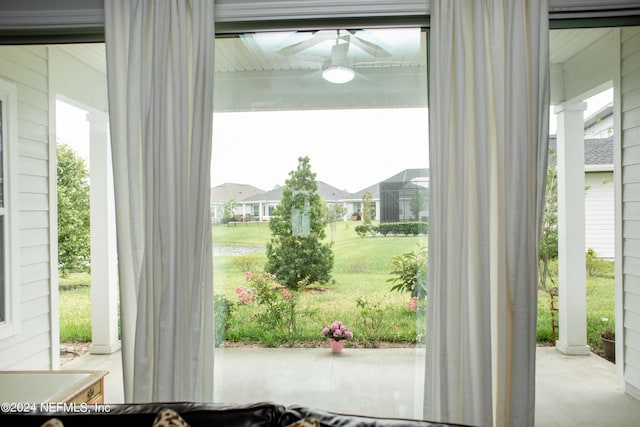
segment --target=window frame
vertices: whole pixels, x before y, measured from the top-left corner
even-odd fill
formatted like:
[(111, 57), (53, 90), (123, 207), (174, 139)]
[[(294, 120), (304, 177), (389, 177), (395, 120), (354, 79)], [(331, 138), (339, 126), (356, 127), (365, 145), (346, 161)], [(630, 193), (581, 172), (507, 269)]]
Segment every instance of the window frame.
[(18, 221), (17, 208), (17, 168), (18, 164), (17, 151), (18, 140), (17, 135), (18, 115), (17, 88), (16, 84), (0, 78), (0, 101), (2, 105), (1, 113), (2, 127), (2, 182), (4, 203), (0, 210), (3, 216), (0, 220), (4, 222), (4, 259), (0, 260), (4, 265), (4, 285), (2, 290), (4, 298), (0, 303), (4, 304), (4, 318), (0, 322), (0, 341), (19, 334), (20, 330), (20, 300), (19, 295), (20, 289), (18, 277), (19, 265), (18, 259), (19, 249), (17, 244), (18, 234), (17, 225)]

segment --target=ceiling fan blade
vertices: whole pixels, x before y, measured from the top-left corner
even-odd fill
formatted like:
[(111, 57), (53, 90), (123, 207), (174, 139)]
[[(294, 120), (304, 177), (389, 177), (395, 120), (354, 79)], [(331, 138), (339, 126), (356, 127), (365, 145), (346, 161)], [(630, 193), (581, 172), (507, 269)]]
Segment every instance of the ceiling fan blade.
[(351, 39), (351, 43), (360, 48), (369, 54), (375, 57), (389, 57), (393, 55), (379, 45), (361, 38), (361, 37), (354, 35)]
[(299, 42), (294, 43), (287, 46), (276, 51), (276, 53), (281, 55), (288, 56), (294, 55), (306, 49), (310, 48), (327, 40), (335, 39), (335, 34), (331, 31), (317, 31), (308, 38)]
[(347, 56), (349, 47), (349, 43), (340, 43), (332, 46), (331, 61), (331, 65), (343, 65), (346, 61)]

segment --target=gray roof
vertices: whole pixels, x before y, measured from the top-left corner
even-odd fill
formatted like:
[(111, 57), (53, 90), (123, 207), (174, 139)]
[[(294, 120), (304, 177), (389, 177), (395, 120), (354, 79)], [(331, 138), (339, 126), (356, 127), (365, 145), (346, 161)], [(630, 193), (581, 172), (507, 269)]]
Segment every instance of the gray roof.
[[(585, 165), (613, 165), (613, 137), (607, 137), (609, 138), (595, 139), (585, 139), (584, 144), (584, 149)], [(549, 136), (549, 144), (550, 154), (549, 163), (551, 166), (556, 164), (556, 156), (551, 154), (557, 153), (557, 141), (556, 136)]]
[[(344, 190), (340, 190), (322, 181), (316, 181), (318, 188), (317, 192), (320, 196), (322, 198), (328, 201), (337, 201), (352, 198), (350, 193)], [(277, 187), (270, 191), (261, 194), (257, 194), (251, 197), (244, 199), (243, 202), (253, 202), (276, 201), (281, 200), (282, 194), (284, 187)]]
[(263, 193), (265, 191), (247, 184), (225, 183), (211, 188), (211, 201), (214, 203), (224, 203), (234, 198), (237, 203), (249, 197)]
[(418, 168), (416, 169), (406, 169), (395, 175), (381, 182), (388, 183), (397, 183), (408, 182), (416, 178), (422, 178), (429, 177), (429, 168)]

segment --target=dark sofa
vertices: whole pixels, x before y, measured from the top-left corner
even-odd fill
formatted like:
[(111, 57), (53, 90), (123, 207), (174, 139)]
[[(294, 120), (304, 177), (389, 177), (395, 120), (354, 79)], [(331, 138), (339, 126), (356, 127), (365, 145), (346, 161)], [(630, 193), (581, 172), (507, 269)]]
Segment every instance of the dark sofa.
[(308, 417), (318, 420), (323, 426), (360, 427), (421, 427), (454, 426), (454, 424), (442, 424), (413, 420), (391, 419), (339, 414), (298, 406), (287, 407), (267, 402), (244, 405), (185, 403), (168, 403), (109, 405), (95, 407), (91, 405), (84, 406), (76, 405), (72, 412), (64, 412), (63, 407), (59, 410), (45, 411), (37, 404), (35, 410), (21, 413), (0, 413), (0, 426), (13, 426), (38, 427), (51, 418), (57, 418), (62, 421), (65, 427), (107, 427), (151, 427), (158, 411), (164, 408), (170, 408), (180, 414), (191, 427), (250, 427), (283, 427)]

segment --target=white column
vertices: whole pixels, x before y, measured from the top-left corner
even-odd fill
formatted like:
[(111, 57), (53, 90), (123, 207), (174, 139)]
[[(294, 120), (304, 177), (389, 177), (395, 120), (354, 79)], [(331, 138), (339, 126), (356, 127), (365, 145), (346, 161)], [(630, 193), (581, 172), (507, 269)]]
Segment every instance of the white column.
[(564, 354), (575, 355), (587, 355), (591, 352), (586, 339), (586, 277), (585, 254), (585, 209), (584, 148), (584, 126), (583, 113), (587, 104), (580, 102), (569, 102), (556, 107), (554, 111), (557, 116), (557, 162), (558, 184), (558, 270), (559, 276), (558, 291), (559, 339), (556, 343), (556, 348)]
[(106, 113), (89, 113), (86, 118), (90, 123), (90, 197), (91, 245), (91, 280), (92, 316), (92, 344), (89, 352), (96, 354), (108, 354), (116, 351), (121, 347), (118, 338), (118, 306), (115, 219), (113, 191), (113, 182), (111, 162), (111, 153), (108, 134), (108, 118)]

